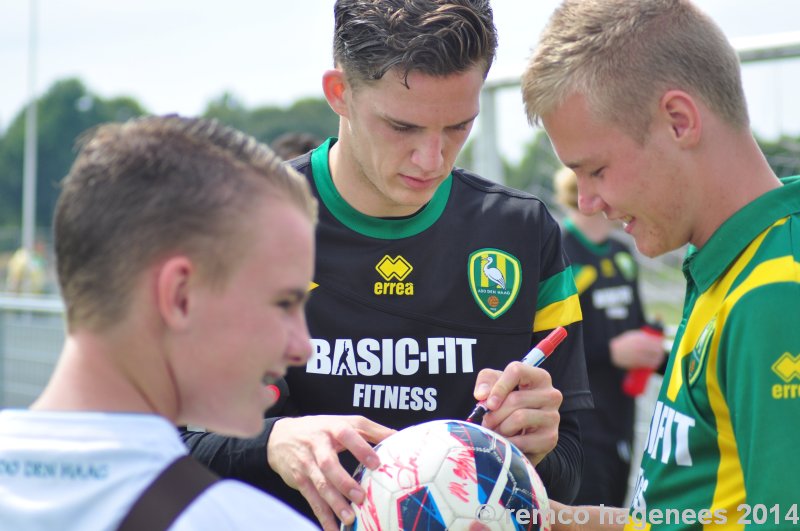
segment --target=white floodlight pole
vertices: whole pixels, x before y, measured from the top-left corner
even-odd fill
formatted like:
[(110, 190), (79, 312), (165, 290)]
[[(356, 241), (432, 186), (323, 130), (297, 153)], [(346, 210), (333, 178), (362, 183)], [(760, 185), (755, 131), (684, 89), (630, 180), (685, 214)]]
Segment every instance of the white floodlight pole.
[(36, 91), (36, 48), (37, 34), (36, 30), (37, 10), (37, 0), (29, 0), (30, 10), (29, 31), (28, 68), (28, 105), (26, 111), (24, 156), (23, 169), (22, 245), (29, 253), (33, 252), (35, 232), (37, 157), (37, 114)]

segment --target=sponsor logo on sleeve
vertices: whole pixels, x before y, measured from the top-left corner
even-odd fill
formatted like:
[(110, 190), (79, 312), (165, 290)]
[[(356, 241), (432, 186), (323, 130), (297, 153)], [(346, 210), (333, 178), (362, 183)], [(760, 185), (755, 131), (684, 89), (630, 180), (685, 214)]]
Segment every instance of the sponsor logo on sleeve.
[(784, 352), (773, 364), (771, 368), (774, 373), (784, 383), (777, 383), (772, 386), (772, 398), (776, 400), (796, 399), (800, 398), (800, 353), (793, 355), (788, 352)]

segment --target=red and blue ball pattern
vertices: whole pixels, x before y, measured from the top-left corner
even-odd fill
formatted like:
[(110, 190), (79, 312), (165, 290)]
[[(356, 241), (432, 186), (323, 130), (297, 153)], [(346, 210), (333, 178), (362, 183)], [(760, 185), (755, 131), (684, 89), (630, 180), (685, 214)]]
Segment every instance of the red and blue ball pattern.
[(503, 437), (478, 425), (463, 421), (441, 420), (413, 426), (400, 431), (375, 447), (383, 465), (375, 471), (359, 467), (355, 475), (367, 493), (367, 499), (361, 506), (355, 506), (357, 517), (355, 524), (342, 528), (363, 531), (467, 530), (473, 521), (479, 520), (491, 529), (499, 531), (548, 530), (547, 518), (549, 510), (546, 492), (533, 467), (521, 451)]

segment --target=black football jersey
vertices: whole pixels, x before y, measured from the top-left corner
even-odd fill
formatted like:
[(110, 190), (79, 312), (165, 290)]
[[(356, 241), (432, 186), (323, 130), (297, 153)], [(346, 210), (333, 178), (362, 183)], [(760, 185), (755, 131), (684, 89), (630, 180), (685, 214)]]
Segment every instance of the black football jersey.
[(287, 377), (291, 414), (358, 414), (394, 428), (440, 418), (464, 419), (474, 407), (473, 391), (477, 374), (483, 368), (503, 369), (509, 362), (521, 359), (536, 341), (557, 326), (565, 326), (570, 334), (543, 366), (551, 373), (554, 386), (563, 393), (562, 412), (591, 407), (580, 329), (581, 316), (575, 285), (562, 248), (560, 228), (540, 200), (531, 195), (493, 183), (461, 169), (455, 169), (427, 205), (411, 217), (384, 219), (363, 215), (345, 202), (334, 188), (328, 165), (328, 152), (332, 138), (312, 153), (292, 163), (309, 178), (320, 205), (315, 276), (306, 312), (315, 353), (305, 367), (291, 368)]

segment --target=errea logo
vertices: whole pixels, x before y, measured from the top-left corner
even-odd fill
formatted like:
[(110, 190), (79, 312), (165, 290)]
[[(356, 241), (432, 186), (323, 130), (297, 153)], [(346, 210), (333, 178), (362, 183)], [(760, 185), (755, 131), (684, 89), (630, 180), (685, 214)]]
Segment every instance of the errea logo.
[(786, 352), (772, 365), (772, 369), (784, 382), (789, 383), (795, 378), (800, 379), (800, 354), (797, 356), (792, 356), (790, 353)]
[(403, 282), (413, 270), (413, 266), (403, 257), (399, 255), (393, 258), (386, 254), (377, 264), (375, 268), (384, 281), (377, 281), (374, 285), (374, 295), (401, 295), (410, 296), (414, 294), (414, 284), (411, 282)]
[[(785, 384), (775, 384), (772, 388), (772, 397), (777, 400), (784, 399), (795, 399), (800, 398), (800, 367), (800, 354), (793, 356), (788, 352), (784, 352), (771, 367), (773, 371)], [(793, 383), (796, 379), (798, 381)]]
[(399, 281), (403, 281), (413, 269), (412, 265), (404, 258), (399, 255), (393, 259), (386, 254), (375, 267), (384, 280), (389, 281), (395, 279)]

